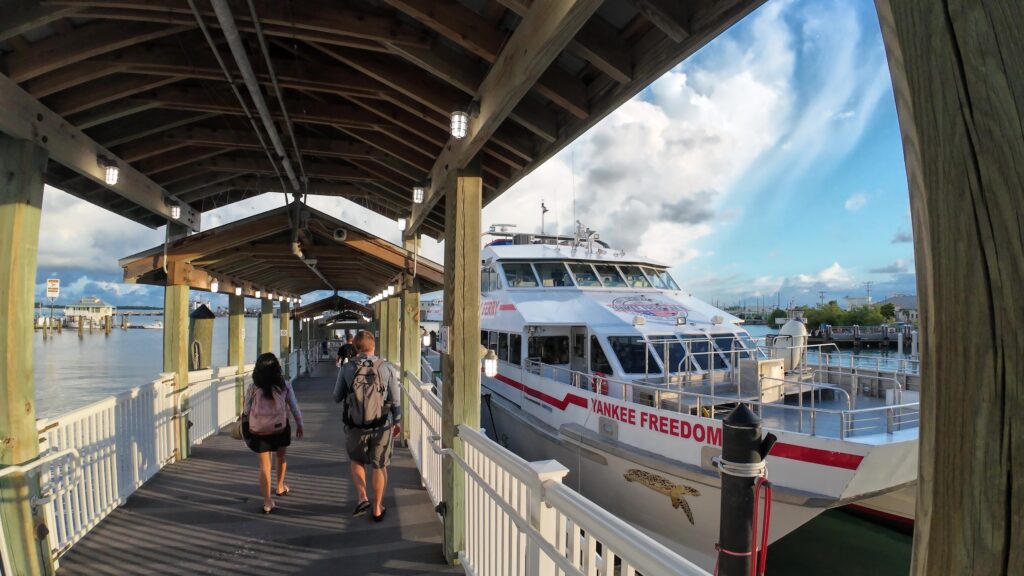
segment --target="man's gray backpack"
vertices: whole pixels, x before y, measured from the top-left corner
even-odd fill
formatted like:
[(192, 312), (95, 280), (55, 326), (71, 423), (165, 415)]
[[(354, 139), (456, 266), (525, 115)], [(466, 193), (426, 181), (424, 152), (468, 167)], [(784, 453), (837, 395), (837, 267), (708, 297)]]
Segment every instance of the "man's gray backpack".
[(347, 396), (345, 400), (343, 420), (346, 426), (365, 429), (377, 428), (387, 423), (392, 401), (388, 396), (388, 383), (380, 376), (380, 369), (386, 361), (379, 358), (372, 361), (366, 357), (355, 361), (355, 374)]

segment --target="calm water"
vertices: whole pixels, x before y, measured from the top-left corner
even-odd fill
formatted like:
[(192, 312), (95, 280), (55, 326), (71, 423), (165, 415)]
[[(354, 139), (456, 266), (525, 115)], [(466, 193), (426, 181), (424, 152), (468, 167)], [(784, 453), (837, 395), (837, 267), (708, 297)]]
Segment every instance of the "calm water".
[[(123, 330), (115, 329), (109, 336), (96, 332), (79, 337), (74, 329), (44, 340), (41, 331), (35, 332), (34, 351), (37, 415), (43, 417), (57, 415), (155, 379), (162, 367), (163, 330)], [(855, 576), (869, 573), (873, 576), (904, 575), (909, 572), (912, 538), (910, 534), (872, 523), (841, 511), (828, 511), (772, 546), (768, 558), (768, 575), (802, 575), (827, 573), (831, 576)], [(227, 318), (216, 318), (214, 328), (213, 366), (227, 366)], [(256, 358), (256, 318), (246, 318), (245, 359), (251, 364)], [(749, 332), (757, 338), (770, 332), (766, 326), (749, 326)], [(279, 322), (274, 320), (273, 351), (278, 353), (279, 339), (276, 335)], [(858, 354), (870, 356), (887, 352), (874, 349), (864, 349)], [(140, 322), (158, 320), (154, 317)]]
[[(42, 331), (34, 331), (34, 370), (38, 418), (57, 415), (156, 379), (162, 368), (163, 330), (138, 329), (124, 330), (116, 329), (108, 336), (99, 331), (84, 333), (80, 338), (76, 330), (67, 329), (44, 340)], [(212, 362), (213, 367), (227, 366), (227, 344), (228, 318), (217, 318), (214, 322), (214, 335)], [(257, 317), (245, 318), (245, 363), (254, 363), (256, 356)], [(278, 321), (275, 317), (274, 322), (273, 352), (279, 352)], [(140, 324), (161, 320), (158, 316), (135, 320)]]

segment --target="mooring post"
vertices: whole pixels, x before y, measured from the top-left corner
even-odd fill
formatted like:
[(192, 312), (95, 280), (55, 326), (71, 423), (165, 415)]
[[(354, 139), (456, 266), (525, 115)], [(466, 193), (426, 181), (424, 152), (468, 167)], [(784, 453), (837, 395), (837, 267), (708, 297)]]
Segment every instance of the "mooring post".
[(753, 513), (755, 500), (754, 485), (757, 477), (763, 475), (763, 457), (774, 442), (774, 436), (769, 434), (763, 441), (760, 418), (741, 402), (723, 421), (722, 456), (716, 461), (721, 477), (720, 528), (718, 562), (718, 574), (725, 576), (748, 576), (757, 550), (752, 548), (753, 526)]
[[(18, 140), (0, 133), (0, 270), (4, 270), (0, 277), (0, 344), (0, 467), (29, 464), (39, 455), (33, 373), (33, 308), (40, 221), (43, 197), (43, 175), (48, 159), (47, 151), (30, 141)], [(39, 477), (15, 472), (0, 480), (0, 524), (4, 533), (4, 548), (0, 550), (14, 574), (53, 574), (54, 569), (47, 536), (48, 532), (42, 506), (32, 506), (32, 499), (40, 497)]]

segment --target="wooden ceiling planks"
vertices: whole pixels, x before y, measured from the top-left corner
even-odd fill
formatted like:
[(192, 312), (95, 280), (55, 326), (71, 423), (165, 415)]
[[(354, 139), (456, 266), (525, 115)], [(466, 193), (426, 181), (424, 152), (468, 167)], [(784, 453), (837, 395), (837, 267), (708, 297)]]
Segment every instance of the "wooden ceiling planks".
[[(444, 213), (436, 205), (412, 206), (410, 187), (432, 175), (437, 183), (438, 167), (480, 152), (486, 199), (493, 199), (667, 69), (758, 5), (763, 0), (696, 0), (684, 4), (665, 0), (484, 0), (475, 3), (456, 0), (255, 0), (260, 26), (271, 42), (270, 56), (310, 179), (310, 193), (345, 196), (390, 217), (414, 214), (413, 227), (435, 235), (444, 229)], [(149, 194), (180, 194), (201, 211), (278, 189), (273, 171), (230, 89), (185, 0), (0, 0), (9, 17), (0, 22), (0, 39), (8, 40), (0, 71), (56, 114), (153, 180)], [(114, 194), (53, 167), (47, 181), (64, 182), (72, 192), (152, 227), (163, 223), (159, 213), (131, 208), (133, 195)], [(473, 98), (482, 104), (468, 142), (449, 141), (448, 127), (450, 111), (467, 108)], [(240, 33), (255, 47), (254, 26), (244, 0), (232, 0)], [(257, 79), (271, 95), (271, 77), (261, 54), (251, 53)], [(209, 3), (196, 3), (216, 42), (223, 38)], [(579, 13), (568, 27), (536, 16), (555, 14), (564, 9)], [(279, 103), (270, 96), (268, 105), (285, 134)], [(225, 46), (219, 45), (233, 75), (238, 72)], [(523, 49), (529, 59), (510, 56)]]

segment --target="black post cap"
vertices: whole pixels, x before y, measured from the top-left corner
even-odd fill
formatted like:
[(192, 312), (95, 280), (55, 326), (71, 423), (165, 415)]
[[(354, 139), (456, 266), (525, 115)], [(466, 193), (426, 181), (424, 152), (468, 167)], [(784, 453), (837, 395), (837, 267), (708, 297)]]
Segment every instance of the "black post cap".
[(724, 418), (723, 423), (735, 428), (752, 428), (761, 425), (761, 419), (753, 412), (748, 408), (746, 404), (741, 402)]

